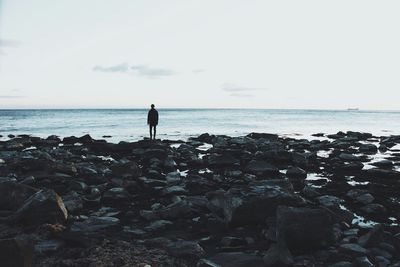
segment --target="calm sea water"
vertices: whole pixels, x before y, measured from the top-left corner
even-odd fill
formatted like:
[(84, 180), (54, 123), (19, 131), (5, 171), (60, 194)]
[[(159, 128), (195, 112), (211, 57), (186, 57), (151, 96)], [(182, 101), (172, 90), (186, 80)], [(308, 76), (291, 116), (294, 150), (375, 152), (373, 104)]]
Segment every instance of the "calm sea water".
[[(400, 134), (400, 111), (387, 111), (305, 110), (267, 110), (245, 109), (159, 109), (160, 119), (156, 137), (163, 139), (186, 139), (191, 136), (195, 136), (207, 132), (213, 134), (222, 134), (234, 136), (244, 135), (253, 132), (265, 132), (302, 138), (309, 138), (312, 133), (334, 133), (347, 130), (370, 132), (377, 135), (383, 135)], [(53, 134), (63, 137), (73, 135), (78, 136), (89, 134), (95, 138), (101, 138), (105, 135), (113, 136), (107, 140), (114, 142), (139, 140), (148, 135), (147, 116), (147, 110), (143, 109), (77, 109), (73, 110), (0, 110), (0, 135), (6, 136), (10, 134), (30, 134), (36, 136), (46, 137)]]

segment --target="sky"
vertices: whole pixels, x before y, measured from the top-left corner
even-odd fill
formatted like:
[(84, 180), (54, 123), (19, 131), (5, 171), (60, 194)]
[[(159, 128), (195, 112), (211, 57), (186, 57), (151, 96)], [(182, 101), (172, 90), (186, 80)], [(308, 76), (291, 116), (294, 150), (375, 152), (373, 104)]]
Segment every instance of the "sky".
[(249, 108), (338, 109), (354, 108), (380, 110), (400, 110), (400, 1), (338, 0), (333, 1), (285, 0), (274, 1), (260, 0), (76, 0), (0, 0), (0, 108), (147, 108), (152, 102), (159, 108)]

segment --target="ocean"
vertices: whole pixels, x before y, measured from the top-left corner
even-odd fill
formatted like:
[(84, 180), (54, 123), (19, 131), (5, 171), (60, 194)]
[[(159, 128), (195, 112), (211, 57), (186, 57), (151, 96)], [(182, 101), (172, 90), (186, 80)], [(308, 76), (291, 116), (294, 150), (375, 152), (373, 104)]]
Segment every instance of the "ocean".
[[(339, 131), (354, 131), (369, 132), (379, 136), (400, 134), (400, 111), (331, 110), (283, 110), (261, 109), (158, 109), (160, 118), (159, 124), (157, 128), (157, 139), (185, 140), (192, 136), (196, 136), (202, 133), (219, 134), (234, 136), (239, 136), (254, 132), (274, 133), (297, 138), (310, 138), (313, 133), (335, 133)], [(103, 136), (112, 136), (106, 139), (111, 142), (128, 141), (135, 141), (148, 136), (147, 115), (147, 109), (59, 109), (45, 110), (41, 109), (25, 110), (0, 110), (0, 135), (3, 135), (2, 139), (6, 139), (8, 135), (29, 134), (35, 136), (46, 137), (50, 135), (57, 135), (61, 137), (70, 136), (81, 136), (88, 133), (94, 138), (103, 139)]]

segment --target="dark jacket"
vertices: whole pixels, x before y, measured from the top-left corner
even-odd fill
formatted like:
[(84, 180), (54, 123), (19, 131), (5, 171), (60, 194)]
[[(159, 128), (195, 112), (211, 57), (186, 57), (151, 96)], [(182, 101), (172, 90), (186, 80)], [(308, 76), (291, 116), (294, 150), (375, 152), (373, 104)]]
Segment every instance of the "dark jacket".
[(156, 126), (158, 123), (158, 111), (155, 109), (150, 109), (148, 113), (148, 117), (147, 121), (149, 125), (154, 126)]

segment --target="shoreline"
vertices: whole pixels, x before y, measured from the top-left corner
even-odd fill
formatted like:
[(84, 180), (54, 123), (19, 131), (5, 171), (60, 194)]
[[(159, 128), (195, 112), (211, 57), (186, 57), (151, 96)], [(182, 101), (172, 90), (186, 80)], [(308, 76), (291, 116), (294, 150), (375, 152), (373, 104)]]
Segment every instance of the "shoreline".
[(24, 135), (0, 142), (0, 246), (11, 250), (16, 246), (18, 252), (1, 255), (2, 262), (14, 263), (19, 260), (33, 261), (34, 266), (78, 266), (94, 264), (121, 266), (241, 266), (326, 266), (334, 264), (345, 266), (365, 264), (399, 264), (400, 236), (400, 198), (400, 136), (374, 136), (368, 133), (353, 132), (330, 134), (316, 134), (313, 140), (289, 138), (273, 134), (257, 133), (237, 137), (203, 134), (187, 140), (165, 140), (110, 143), (105, 140), (94, 140), (89, 136), (60, 138), (53, 136), (42, 138)]

